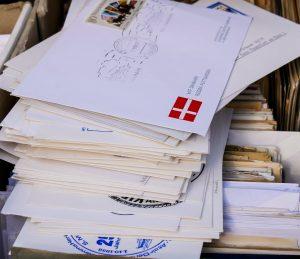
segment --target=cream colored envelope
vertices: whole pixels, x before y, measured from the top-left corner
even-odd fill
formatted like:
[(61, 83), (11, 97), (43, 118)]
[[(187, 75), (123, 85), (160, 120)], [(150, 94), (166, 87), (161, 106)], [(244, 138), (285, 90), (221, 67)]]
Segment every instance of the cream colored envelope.
[(88, 167), (56, 161), (39, 159), (20, 159), (17, 164), (14, 170), (20, 178), (21, 176), (27, 172), (31, 175), (39, 176), (40, 179), (54, 179), (60, 180), (67, 179), (71, 182), (85, 183), (93, 185), (110, 185), (115, 187), (156, 192), (174, 195), (179, 194), (183, 187), (185, 180), (186, 179), (177, 177), (173, 180), (166, 180), (159, 178), (142, 176), (131, 174), (111, 171), (99, 168)]

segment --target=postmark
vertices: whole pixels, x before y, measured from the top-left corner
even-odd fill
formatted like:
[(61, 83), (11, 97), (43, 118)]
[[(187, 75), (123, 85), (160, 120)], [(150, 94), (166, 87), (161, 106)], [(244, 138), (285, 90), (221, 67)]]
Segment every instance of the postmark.
[(122, 32), (121, 37), (115, 40), (111, 49), (105, 53), (104, 58), (99, 62), (98, 77), (110, 81), (120, 81), (127, 82), (134, 81), (142, 71), (143, 66), (145, 65), (150, 58), (157, 54), (159, 50), (158, 43), (159, 34), (167, 25), (173, 11), (173, 5), (169, 2), (157, 0), (149, 0), (140, 5), (134, 16), (131, 17), (132, 22), (129, 27), (127, 22), (126, 27), (120, 25)]
[(117, 237), (103, 236), (98, 236), (97, 238), (89, 236), (73, 235), (65, 235), (66, 243), (82, 253), (92, 255), (97, 255), (126, 256), (139, 258), (140, 257), (147, 257), (159, 253), (163, 249), (165, 249), (170, 241), (168, 240), (158, 240), (138, 238), (138, 239), (130, 238), (132, 239), (126, 239)]
[(131, 207), (140, 208), (160, 208), (174, 206), (180, 203), (181, 203), (181, 201), (177, 201), (173, 203), (163, 202), (152, 200), (138, 198), (126, 197), (112, 196), (108, 196), (112, 199), (118, 202)]

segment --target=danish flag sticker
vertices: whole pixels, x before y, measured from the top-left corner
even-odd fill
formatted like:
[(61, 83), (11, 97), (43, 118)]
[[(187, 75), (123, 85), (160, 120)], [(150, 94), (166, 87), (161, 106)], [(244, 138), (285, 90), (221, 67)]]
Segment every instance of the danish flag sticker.
[(169, 114), (169, 117), (172, 118), (183, 120), (191, 122), (194, 122), (195, 119), (202, 104), (202, 102), (200, 101), (187, 98), (179, 96), (176, 100)]

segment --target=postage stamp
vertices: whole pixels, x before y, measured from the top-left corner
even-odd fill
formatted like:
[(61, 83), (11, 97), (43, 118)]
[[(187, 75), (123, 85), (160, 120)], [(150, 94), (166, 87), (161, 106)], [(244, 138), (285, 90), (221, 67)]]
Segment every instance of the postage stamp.
[(245, 15), (247, 15), (243, 13), (221, 2), (217, 2), (213, 4), (207, 7), (207, 8), (219, 10), (228, 12), (238, 14)]
[(88, 16), (87, 22), (103, 25), (112, 26), (118, 28), (123, 29), (127, 26), (138, 11), (142, 6), (144, 2), (143, 0), (105, 0), (98, 4), (95, 10)]

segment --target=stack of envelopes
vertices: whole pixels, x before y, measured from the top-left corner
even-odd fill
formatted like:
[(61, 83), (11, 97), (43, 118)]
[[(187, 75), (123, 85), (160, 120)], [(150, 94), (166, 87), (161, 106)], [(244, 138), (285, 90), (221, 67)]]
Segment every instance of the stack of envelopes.
[[(300, 131), (300, 101), (299, 80), (300, 68), (299, 64), (300, 60), (297, 59), (268, 76), (266, 88), (271, 106), (274, 110), (274, 115), (276, 116), (278, 123), (278, 130)], [(299, 24), (300, 22), (300, 3), (298, 0), (282, 1), (259, 1), (255, 0), (254, 2), (261, 7), (271, 11), (288, 19)]]
[(282, 167), (281, 163), (280, 153), (279, 149), (275, 146), (251, 146), (253, 147), (243, 146), (227, 145), (225, 151), (223, 162), (223, 180), (230, 181), (243, 181), (266, 182), (282, 182)]
[[(174, 203), (157, 201), (130, 197), (101, 195), (100, 193), (76, 189), (70, 190), (36, 180), (33, 184), (29, 184), (27, 180), (21, 180), (14, 189), (1, 213), (24, 216), (29, 218), (19, 237), (16, 242), (15, 246), (39, 249), (44, 249), (57, 252), (57, 240), (50, 241), (49, 246), (44, 246), (43, 240), (48, 238), (49, 233), (56, 235), (60, 240), (64, 240), (64, 247), (71, 243), (80, 241), (77, 236), (73, 235), (62, 236), (68, 233), (78, 233), (85, 238), (98, 237), (101, 229), (101, 236), (107, 237), (116, 236), (129, 241), (133, 238), (144, 239), (151, 239), (154, 244), (166, 239), (172, 241), (169, 246), (179, 246), (182, 252), (175, 256), (189, 255), (191, 259), (199, 256), (203, 242), (218, 237), (223, 228), (222, 199), (222, 156), (226, 142), (230, 123), (231, 112), (224, 110), (216, 116), (212, 125), (211, 152), (207, 159), (203, 172), (192, 179), (186, 194), (182, 196)], [(138, 252), (142, 253), (146, 247), (142, 247)], [(96, 177), (90, 176), (91, 180)], [(88, 246), (81, 245), (86, 249)], [(94, 255), (98, 253), (93, 250)], [(98, 188), (103, 189), (99, 184)], [(171, 255), (175, 252), (170, 251)]]
[[(219, 240), (214, 240), (212, 244), (205, 244), (204, 252), (212, 253), (263, 254), (277, 254), (299, 255), (299, 221), (300, 217), (299, 204), (300, 191), (299, 184), (299, 175), (300, 165), (298, 160), (300, 149), (295, 143), (298, 143), (300, 138), (300, 132), (262, 131), (231, 130), (224, 155), (223, 180), (231, 180), (223, 182), (224, 198), (224, 231)], [(295, 182), (293, 183), (274, 183), (275, 177), (259, 168), (262, 163), (283, 165), (284, 177), (279, 177), (287, 182)], [(242, 162), (247, 162), (247, 166), (240, 168), (227, 168), (225, 164), (229, 161)]]
[(300, 189), (298, 184), (280, 183), (264, 183), (228, 182), (224, 182), (224, 229), (226, 234), (219, 240), (214, 242), (214, 244), (208, 245), (207, 252), (251, 253), (255, 253), (259, 254), (264, 253), (300, 255), (299, 240), (300, 227), (299, 229), (300, 216), (299, 203)]
[[(53, 232), (58, 234), (77, 233), (99, 236), (99, 230), (104, 239), (97, 242), (97, 249), (104, 255), (111, 246), (113, 253), (122, 255), (121, 247), (132, 239), (136, 242), (135, 253), (141, 255), (147, 252), (153, 254), (167, 246), (176, 246), (179, 239), (182, 256), (189, 252), (190, 258), (199, 257), (203, 241), (208, 241), (219, 236), (222, 231), (222, 156), (225, 146), (231, 119), (231, 111), (222, 111), (215, 117), (211, 131), (209, 127), (250, 24), (251, 18), (203, 8), (192, 9), (182, 4), (149, 0), (145, 2), (116, 2), (120, 11), (125, 5), (132, 10), (122, 16), (131, 25), (122, 24), (122, 20), (101, 20), (102, 16), (86, 20), (86, 14), (96, 15), (107, 12), (106, 2), (99, 6), (97, 1), (92, 1), (86, 5), (73, 5), (72, 9), (78, 17), (65, 28), (39, 62), (26, 59), (25, 53), (14, 60), (4, 74), (3, 81), (17, 91), (43, 84), (35, 93), (42, 92), (51, 98), (47, 100), (24, 94), (2, 123), (1, 140), (7, 143), (1, 146), (19, 158), (14, 169), (14, 178), (19, 181), (2, 212), (28, 217), (27, 225), (33, 224), (46, 235)], [(205, 46), (212, 44), (214, 51), (227, 53), (225, 66), (214, 59), (225, 59), (220, 55), (202, 62), (200, 58), (204, 53), (193, 53), (199, 44)], [(178, 68), (178, 61), (196, 65), (194, 69), (181, 72), (175, 82), (170, 77), (174, 68), (163, 63), (172, 56), (174, 65)], [(59, 70), (47, 69), (50, 74), (43, 75), (38, 72), (45, 60), (60, 57), (62, 66)], [(168, 45), (173, 41), (178, 41), (178, 47), (174, 47), (175, 53), (186, 37), (194, 38), (183, 55), (174, 55), (168, 51)], [(184, 19), (193, 26), (182, 39), (173, 31)], [(77, 50), (68, 47), (81, 38), (90, 28), (93, 32), (86, 36), (86, 43), (77, 45)], [(54, 95), (45, 93), (57, 82), (62, 88), (56, 89)], [(83, 69), (82, 64), (91, 64), (85, 71), (73, 74), (73, 69)], [(72, 85), (71, 92), (66, 95), (57, 91)], [(140, 22), (147, 22), (148, 32), (140, 29)], [(42, 45), (30, 51), (45, 52)], [(63, 102), (53, 100), (54, 96), (64, 96)], [(173, 254), (178, 257), (178, 253), (169, 248), (167, 255)], [(58, 53), (52, 53), (60, 44), (63, 49)], [(79, 52), (84, 45), (92, 52)], [(186, 89), (182, 86), (191, 79), (192, 83)], [(67, 52), (71, 49), (74, 56), (73, 62)], [(161, 92), (150, 91), (154, 87), (165, 90)], [(140, 13), (134, 19), (131, 14), (136, 10)], [(33, 197), (44, 197), (42, 204)], [(119, 240), (105, 240), (114, 235)], [(29, 66), (30, 73), (23, 79), (23, 71), (27, 74)], [(163, 251), (158, 258), (167, 258)], [(33, 248), (31, 243), (20, 245)], [(218, 89), (213, 89), (210, 85), (219, 85)], [(202, 33), (208, 33), (208, 37), (202, 38)], [(21, 70), (17, 68), (25, 64), (26, 68)], [(174, 241), (170, 245), (164, 239)], [(71, 42), (61, 44), (69, 38)], [(208, 23), (211, 31), (205, 29)], [(157, 54), (159, 45), (161, 57)], [(78, 102), (70, 105), (67, 101)], [(65, 238), (66, 246), (70, 239)], [(200, 27), (195, 24), (207, 24)], [(230, 25), (230, 34), (226, 33)], [(199, 65), (203, 67), (199, 74)], [(33, 81), (25, 83), (31, 77)], [(214, 91), (215, 98), (210, 97)], [(97, 55), (92, 51), (100, 51)]]
[[(152, 1), (116, 2), (117, 7), (111, 7), (109, 0), (100, 5), (96, 0), (88, 3), (82, 2), (73, 7), (73, 23), (70, 17), (68, 27), (60, 33), (59, 38), (38, 64), (21, 83), (14, 93), (28, 89), (30, 94), (17, 94), (22, 97), (2, 123), (1, 140), (17, 143), (13, 150), (20, 158), (14, 170), (14, 178), (29, 183), (41, 183), (101, 194), (119, 195), (170, 202), (177, 202), (187, 191), (190, 179), (201, 172), (206, 156), (209, 152), (209, 126), (251, 21), (249, 18), (203, 8), (193, 9), (182, 4)], [(204, 53), (199, 53), (195, 56), (194, 50), (200, 42), (205, 47), (214, 42), (213, 50), (228, 53), (225, 66), (212, 58), (202, 69), (203, 75), (195, 76), (197, 69), (181, 72), (180, 79), (172, 82), (173, 67), (164, 65), (163, 60), (169, 63), (168, 58), (173, 55), (175, 67), (183, 61), (191, 64), (203, 66), (199, 58)], [(212, 29), (210, 36), (204, 39), (199, 36), (200, 30), (206, 33), (207, 29), (203, 26), (199, 29), (196, 25), (185, 33), (194, 39), (188, 47), (190, 51), (181, 55), (170, 54), (167, 45), (182, 38), (173, 30), (185, 19), (195, 23), (208, 22)], [(110, 8), (118, 8), (120, 13), (119, 21), (102, 19), (104, 14)], [(45, 70), (43, 64), (52, 66), (48, 61), (58, 57), (61, 61), (58, 70), (49, 67)], [(147, 23), (148, 29), (146, 36), (140, 31), (139, 23)], [(232, 26), (230, 37), (226, 37), (226, 27), (220, 30), (224, 24)], [(142, 66), (154, 55), (158, 56), (146, 68)], [(164, 91), (159, 94), (151, 89), (154, 84), (157, 89), (165, 87)], [(84, 37), (88, 40), (84, 44), (71, 45)], [(192, 78), (193, 82), (186, 90), (182, 86)], [(31, 95), (38, 92), (43, 94), (48, 100)], [(98, 38), (102, 51), (98, 57), (93, 52), (99, 49)], [(43, 85), (37, 92), (29, 88)], [(209, 84), (220, 85), (218, 89), (210, 88)], [(173, 52), (181, 48), (180, 41)], [(13, 78), (8, 70), (8, 81)], [(81, 52), (82, 47), (92, 51)], [(53, 85), (61, 85), (55, 91)], [(59, 89), (71, 92), (59, 93)], [(90, 66), (82, 70), (85, 63)], [(210, 98), (213, 91), (216, 98)], [(42, 76), (40, 69), (47, 73)], [(156, 53), (160, 45), (160, 55)], [(199, 13), (191, 15), (196, 9)], [(162, 29), (167, 33), (160, 35)], [(21, 64), (24, 57), (16, 63)], [(64, 97), (61, 101), (53, 99)], [(73, 46), (78, 49), (73, 49), (66, 46)], [(170, 24), (170, 16), (174, 18)], [(91, 28), (91, 32), (83, 36)], [(133, 16), (136, 11), (139, 15)], [(217, 77), (213, 74), (222, 74)], [(72, 72), (79, 69), (78, 73)], [(47, 89), (53, 94), (47, 93)]]
[[(31, 105), (23, 103), (21, 99), (2, 123), (2, 138), (7, 141), (18, 143), (13, 150), (20, 158), (14, 170), (16, 179), (31, 182), (39, 181), (94, 192), (118, 195), (129, 195), (173, 202), (179, 198), (181, 194), (186, 192), (189, 180), (195, 172), (200, 172), (205, 160), (205, 156), (209, 151), (209, 134), (204, 138), (195, 134), (186, 133), (181, 134), (186, 140), (175, 139), (176, 131), (173, 137), (157, 132), (145, 129), (143, 134), (152, 133), (161, 138), (161, 141), (150, 139), (145, 136), (138, 137), (134, 130), (144, 130), (140, 124), (130, 124), (103, 116), (84, 112), (73, 113), (60, 107), (55, 107), (53, 112), (50, 105), (31, 101)], [(131, 132), (119, 129), (118, 124), (128, 128)], [(166, 134), (169, 129), (163, 129)], [(110, 123), (116, 126), (106, 125)], [(83, 122), (78, 118), (82, 118)]]
[[(223, 154), (231, 121), (231, 111), (224, 109), (215, 115), (216, 111), (223, 107), (250, 84), (299, 55), (300, 49), (297, 44), (299, 32), (298, 26), (246, 3), (201, 1), (197, 7), (166, 1), (102, 1), (73, 1), (64, 29), (56, 35), (8, 62), (0, 81), (0, 87), (21, 98), (2, 123), (2, 129), (0, 133), (1, 147), (19, 158), (16, 164), (13, 177), (19, 181), (1, 213), (24, 216), (28, 219), (14, 246), (60, 252), (146, 256), (157, 258), (199, 258), (203, 242), (218, 238), (223, 229), (222, 198), (222, 168)], [(282, 58), (270, 60), (270, 65), (261, 69), (256, 66), (257, 62), (290, 42), (295, 46), (286, 49)], [(250, 43), (263, 35), (262, 25), (270, 38), (277, 34), (277, 44), (266, 48), (249, 47)], [(256, 63), (251, 71), (244, 76), (251, 62)], [(268, 18), (272, 23), (264, 23)]]
[(273, 112), (269, 107), (266, 99), (263, 95), (260, 88), (258, 83), (257, 83), (250, 86), (239, 95), (232, 101), (226, 106), (234, 109), (233, 122), (232, 120), (231, 129), (261, 130), (276, 130), (277, 123), (274, 119)]

